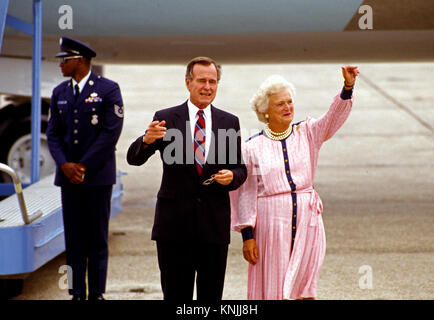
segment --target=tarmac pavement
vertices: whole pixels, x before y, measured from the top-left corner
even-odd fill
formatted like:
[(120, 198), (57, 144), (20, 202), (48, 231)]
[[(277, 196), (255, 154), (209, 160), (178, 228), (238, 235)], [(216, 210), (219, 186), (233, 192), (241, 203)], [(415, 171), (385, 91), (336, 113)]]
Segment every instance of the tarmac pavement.
[[(324, 204), (323, 216), (327, 240), (327, 251), (319, 283), (317, 299), (325, 300), (330, 299), (434, 299), (434, 149), (434, 63), (360, 63), (349, 61), (341, 64), (358, 64), (361, 73), (355, 88), (353, 110), (348, 120), (333, 138), (322, 146), (314, 185)], [(125, 108), (125, 119), (123, 131), (117, 147), (117, 168), (128, 174), (122, 178), (124, 186), (123, 211), (110, 222), (110, 255), (106, 299), (136, 299), (157, 300), (162, 299), (155, 243), (150, 240), (156, 196), (160, 184), (162, 169), (160, 157), (157, 153), (142, 167), (131, 167), (126, 162), (126, 153), (129, 146), (146, 128), (156, 110), (181, 103), (189, 97), (184, 82), (185, 66), (181, 65), (106, 65), (105, 76), (118, 82), (122, 91)], [(266, 77), (276, 72), (295, 84), (297, 92), (295, 100), (295, 121), (304, 120), (307, 115), (318, 117), (327, 110), (334, 96), (340, 91), (343, 81), (339, 63), (319, 63), (315, 64), (270, 64), (246, 65), (224, 64), (215, 105), (239, 116), (244, 139), (263, 128), (248, 103), (252, 95)], [(69, 299), (67, 290), (58, 288), (62, 275), (57, 270), (66, 262), (63, 254), (30, 275), (25, 281), (23, 293), (15, 299)], [(223, 299), (246, 299), (247, 283), (247, 263), (241, 255), (242, 242), (240, 234), (232, 232)]]

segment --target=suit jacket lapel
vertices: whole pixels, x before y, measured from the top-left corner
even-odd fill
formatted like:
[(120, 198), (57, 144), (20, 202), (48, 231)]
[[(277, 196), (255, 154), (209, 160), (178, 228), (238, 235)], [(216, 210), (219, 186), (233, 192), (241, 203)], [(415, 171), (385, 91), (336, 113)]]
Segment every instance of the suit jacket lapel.
[(187, 101), (182, 105), (181, 105), (176, 114), (177, 119), (176, 122), (176, 128), (180, 130), (184, 139), (183, 144), (183, 160), (186, 165), (187, 169), (190, 173), (196, 177), (199, 177), (195, 165), (194, 158), (193, 139), (191, 135), (191, 131), (189, 115)]
[(64, 87), (65, 93), (65, 97), (69, 104), (69, 105), (74, 106), (75, 102), (74, 95), (73, 91), (72, 80), (69, 80), (67, 85)]
[[(90, 96), (90, 95), (95, 89), (94, 82), (95, 84), (97, 76), (95, 73), (91, 72), (91, 73), (82, 91), (81, 91), (77, 101), (77, 103), (80, 102)], [(88, 84), (91, 82), (89, 81), (93, 81), (90, 83), (94, 83), (92, 85)]]

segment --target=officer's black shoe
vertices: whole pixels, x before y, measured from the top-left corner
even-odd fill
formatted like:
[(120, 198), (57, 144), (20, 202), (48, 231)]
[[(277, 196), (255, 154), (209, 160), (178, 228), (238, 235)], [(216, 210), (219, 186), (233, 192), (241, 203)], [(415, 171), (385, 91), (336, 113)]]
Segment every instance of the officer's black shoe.
[(89, 295), (89, 296), (88, 300), (91, 301), (105, 300), (102, 294), (98, 294), (96, 295)]
[(75, 294), (74, 294), (72, 298), (73, 301), (85, 301), (86, 299), (85, 295)]

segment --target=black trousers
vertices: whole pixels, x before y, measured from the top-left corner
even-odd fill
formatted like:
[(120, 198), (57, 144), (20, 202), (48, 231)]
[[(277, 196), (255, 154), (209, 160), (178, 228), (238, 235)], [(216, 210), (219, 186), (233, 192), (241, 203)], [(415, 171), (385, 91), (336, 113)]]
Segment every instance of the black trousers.
[(178, 243), (157, 241), (157, 248), (158, 260), (161, 276), (161, 283), (164, 299), (172, 301), (188, 301), (193, 299), (194, 285), (196, 276), (196, 283), (197, 301), (203, 301), (213, 302), (222, 300), (224, 281), (227, 259), (228, 245), (224, 245), (201, 243)]
[(75, 294), (86, 295), (86, 267), (88, 270), (88, 286), (90, 295), (104, 294), (106, 285), (108, 258), (108, 229), (110, 213), (112, 186), (97, 186), (69, 185), (61, 187), (61, 194), (63, 214), (64, 229), (66, 253), (66, 262), (72, 271), (72, 289), (70, 284), (69, 294)]

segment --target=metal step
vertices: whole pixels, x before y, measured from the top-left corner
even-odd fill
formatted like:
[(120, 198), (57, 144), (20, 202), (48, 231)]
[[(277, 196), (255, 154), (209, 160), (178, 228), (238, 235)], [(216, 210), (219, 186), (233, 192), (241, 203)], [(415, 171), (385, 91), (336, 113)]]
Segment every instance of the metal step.
[[(61, 201), (60, 188), (54, 185), (54, 174), (42, 179), (23, 190), (24, 198), (29, 214), (32, 214), (40, 210), (42, 211), (42, 217), (51, 213), (61, 207)], [(17, 194), (14, 194), (0, 202), (0, 228), (8, 227), (21, 226), (25, 224), (22, 217), (18, 200)]]

